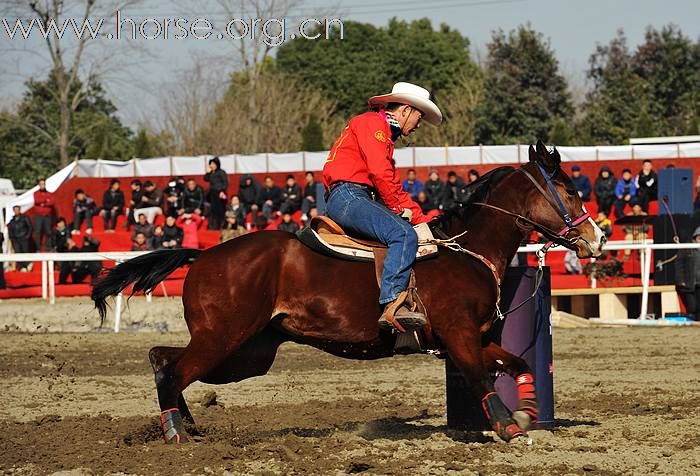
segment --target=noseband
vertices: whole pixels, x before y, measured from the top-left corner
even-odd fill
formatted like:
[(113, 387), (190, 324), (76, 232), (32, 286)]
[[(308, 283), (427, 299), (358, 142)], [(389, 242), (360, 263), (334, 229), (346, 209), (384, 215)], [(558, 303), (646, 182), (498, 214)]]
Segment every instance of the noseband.
[(527, 223), (539, 232), (549, 240), (546, 245), (542, 249), (544, 253), (554, 244), (560, 245), (572, 250), (576, 250), (576, 245), (581, 237), (577, 236), (570, 238), (566, 237), (571, 231), (576, 230), (578, 226), (590, 218), (590, 214), (583, 208), (583, 214), (573, 220), (564, 206), (563, 202), (552, 181), (553, 176), (556, 174), (556, 169), (550, 176), (539, 162), (535, 162), (548, 187), (549, 193), (540, 185), (534, 176), (522, 167), (516, 170), (522, 173), (533, 183), (535, 187), (562, 219), (566, 225), (558, 232), (555, 231), (524, 216), (491, 204), (480, 202), (474, 202), (474, 204), (495, 210), (506, 214), (515, 217), (517, 221), (521, 221)]

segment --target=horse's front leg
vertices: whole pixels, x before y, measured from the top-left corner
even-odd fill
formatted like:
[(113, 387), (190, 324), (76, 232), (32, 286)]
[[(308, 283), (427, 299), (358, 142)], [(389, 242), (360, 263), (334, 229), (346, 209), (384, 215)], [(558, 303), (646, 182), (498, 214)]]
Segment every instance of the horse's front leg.
[(508, 409), (497, 394), (482, 355), (481, 336), (478, 328), (456, 328), (442, 339), (448, 350), (449, 356), (462, 373), (473, 394), (481, 400), (483, 408), (491, 426), (501, 439), (507, 442), (516, 437), (525, 435), (523, 431), (513, 419)]

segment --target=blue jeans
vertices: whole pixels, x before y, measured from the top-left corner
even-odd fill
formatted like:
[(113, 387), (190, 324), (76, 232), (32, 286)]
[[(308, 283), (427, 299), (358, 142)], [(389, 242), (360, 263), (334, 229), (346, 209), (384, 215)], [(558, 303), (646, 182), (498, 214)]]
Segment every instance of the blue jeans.
[(349, 233), (380, 242), (388, 246), (388, 250), (384, 263), (379, 302), (385, 304), (394, 300), (407, 288), (410, 276), (410, 272), (415, 260), (418, 243), (417, 235), (411, 224), (402, 219), (380, 203), (373, 201), (367, 189), (352, 183), (344, 183), (334, 188), (330, 194), (326, 206), (326, 214), (335, 221)]

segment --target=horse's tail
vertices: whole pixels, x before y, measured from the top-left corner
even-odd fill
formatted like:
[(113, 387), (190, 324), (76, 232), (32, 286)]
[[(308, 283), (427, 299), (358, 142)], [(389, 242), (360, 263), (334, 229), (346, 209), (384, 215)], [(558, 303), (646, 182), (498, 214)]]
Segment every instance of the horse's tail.
[(202, 251), (195, 249), (179, 249), (177, 250), (158, 250), (126, 261), (109, 270), (93, 287), (91, 297), (103, 323), (106, 315), (107, 307), (106, 298), (110, 296), (116, 296), (133, 282), (133, 293), (141, 291), (149, 292), (172, 272), (179, 267), (192, 263)]

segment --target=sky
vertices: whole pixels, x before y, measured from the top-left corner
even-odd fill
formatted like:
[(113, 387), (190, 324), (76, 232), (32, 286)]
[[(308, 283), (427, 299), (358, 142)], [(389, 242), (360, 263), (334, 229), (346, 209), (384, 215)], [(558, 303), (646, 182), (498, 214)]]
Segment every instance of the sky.
[[(526, 22), (549, 38), (559, 60), (562, 72), (580, 91), (585, 85), (585, 74), (588, 58), (598, 44), (604, 44), (614, 37), (618, 29), (623, 28), (631, 46), (639, 45), (649, 24), (659, 28), (672, 22), (695, 42), (700, 36), (700, 0), (503, 0), (307, 0), (304, 8), (294, 11), (295, 16), (316, 17), (320, 10), (333, 8), (341, 19), (385, 25), (391, 16), (407, 20), (428, 17), (435, 27), (444, 22), (470, 38), (473, 54), (484, 51), (493, 31), (499, 29), (508, 31)], [(95, 57), (109, 58), (104, 73), (104, 83), (123, 120), (132, 128), (142, 121), (156, 121), (163, 91), (174, 82), (183, 80), (182, 75), (196, 63), (204, 66), (204, 75), (222, 84), (234, 65), (226, 59), (231, 47), (213, 39), (202, 41), (190, 39), (180, 41), (160, 39), (141, 41), (138, 51), (126, 41), (97, 40)], [(33, 76), (45, 77), (48, 62), (40, 39), (9, 40), (0, 25), (0, 107), (14, 105), (22, 95), (24, 81)], [(163, 0), (147, 0), (122, 12), (134, 19), (155, 18), (208, 18), (216, 24), (228, 18), (216, 1), (202, 1), (191, 3), (191, 8), (173, 7), (174, 2)], [(109, 26), (116, 21), (108, 16), (105, 24)]]

